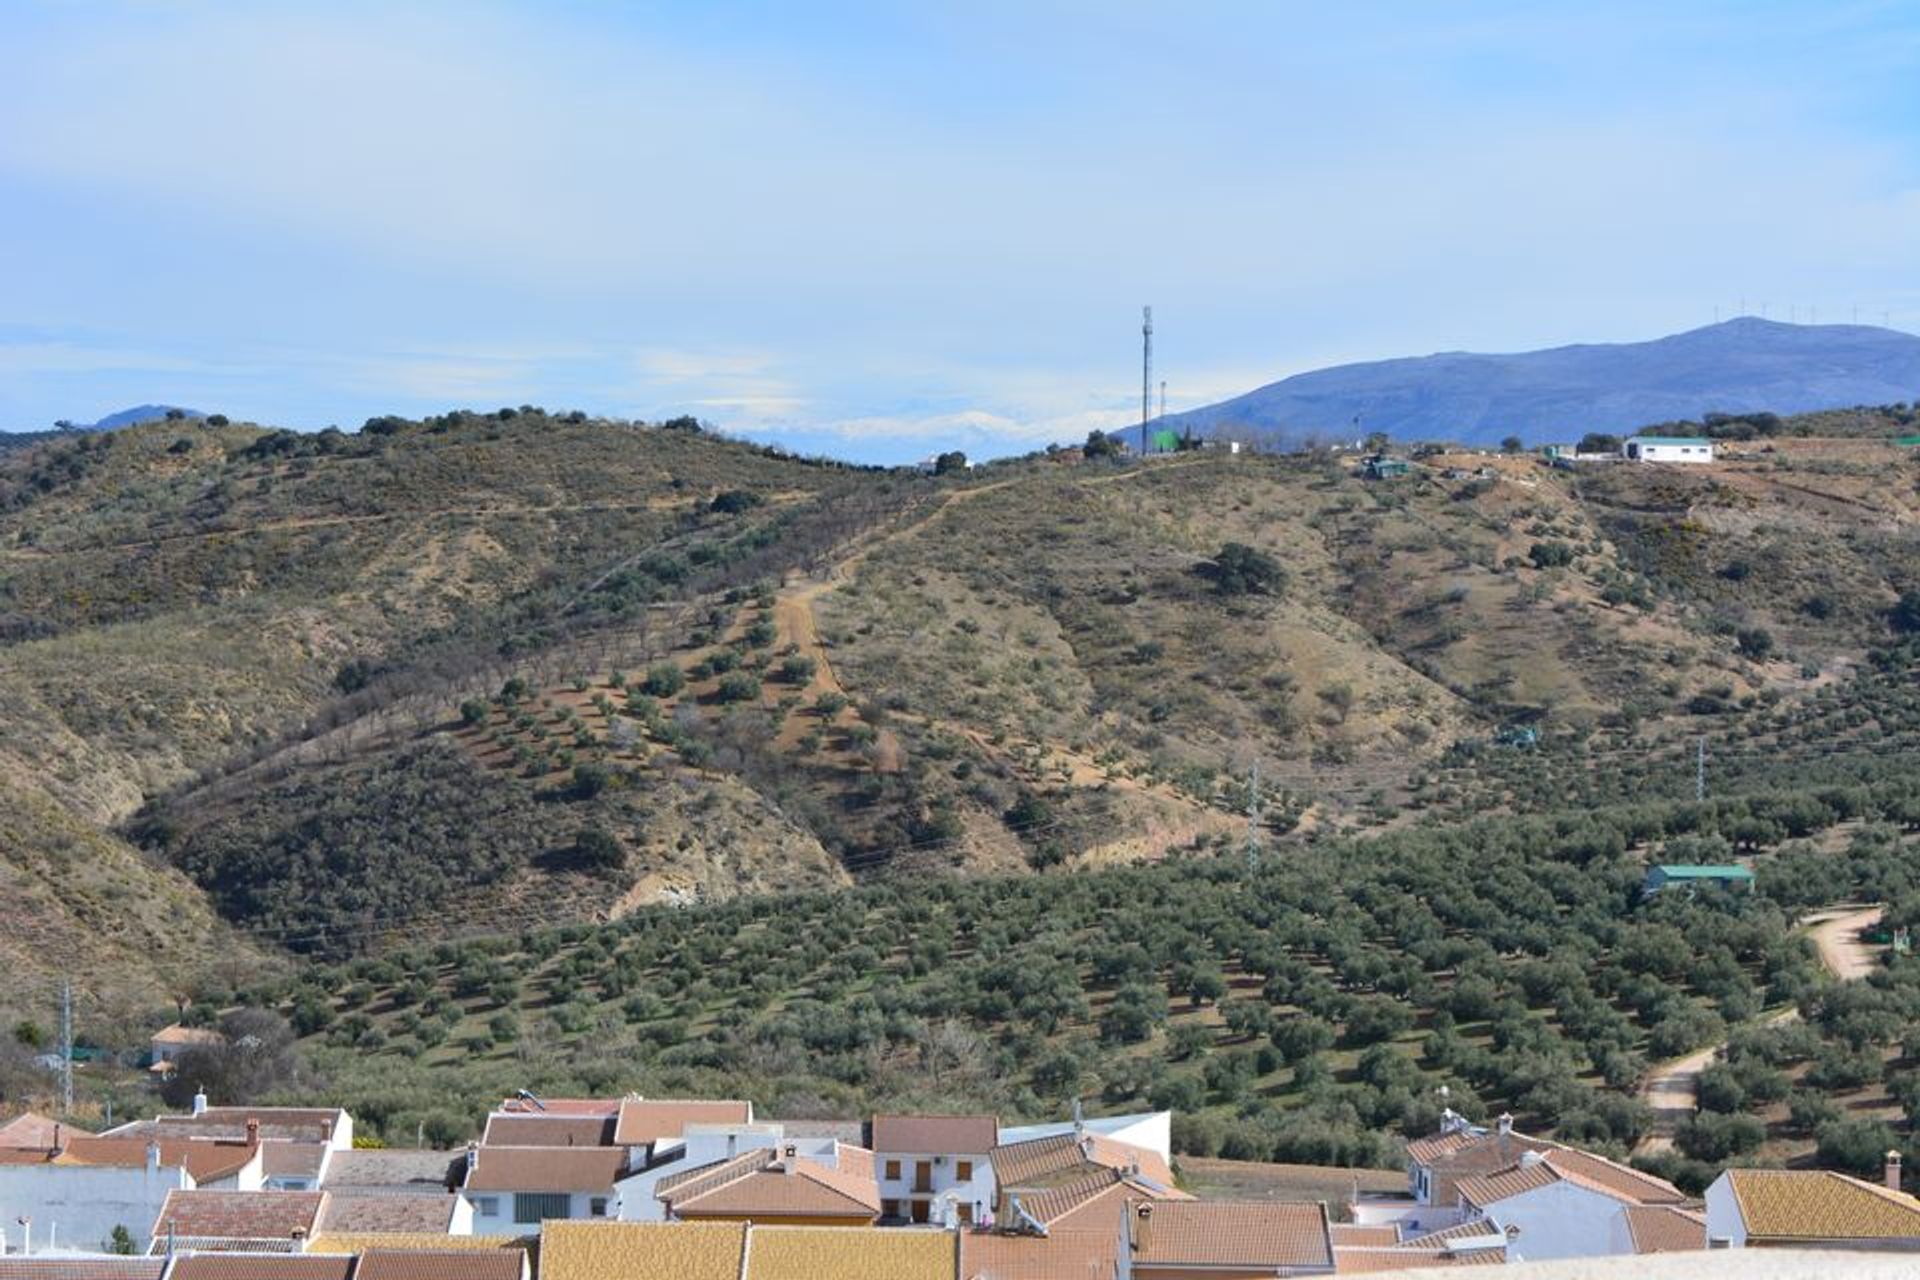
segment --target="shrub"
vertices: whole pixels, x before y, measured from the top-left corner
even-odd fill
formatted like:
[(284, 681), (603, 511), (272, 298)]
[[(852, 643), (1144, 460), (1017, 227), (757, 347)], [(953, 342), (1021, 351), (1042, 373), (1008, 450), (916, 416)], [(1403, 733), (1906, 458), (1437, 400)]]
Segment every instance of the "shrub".
[(573, 848), (576, 861), (584, 867), (596, 870), (614, 870), (624, 865), (625, 852), (618, 840), (605, 830), (597, 827), (586, 827), (577, 834)]
[(1245, 544), (1229, 542), (1223, 545), (1208, 568), (1216, 589), (1220, 594), (1229, 596), (1250, 594), (1277, 595), (1284, 593), (1287, 583), (1287, 575), (1281, 565), (1269, 555)]
[(731, 703), (751, 701), (760, 697), (761, 687), (759, 680), (748, 672), (736, 671), (723, 676), (716, 688), (716, 696), (722, 703)]
[(1557, 540), (1534, 543), (1529, 550), (1529, 559), (1537, 570), (1571, 565), (1575, 557), (1575, 549), (1571, 544)]
[(641, 687), (646, 695), (656, 698), (672, 697), (685, 687), (686, 679), (680, 667), (672, 663), (662, 663), (652, 666), (648, 671)]

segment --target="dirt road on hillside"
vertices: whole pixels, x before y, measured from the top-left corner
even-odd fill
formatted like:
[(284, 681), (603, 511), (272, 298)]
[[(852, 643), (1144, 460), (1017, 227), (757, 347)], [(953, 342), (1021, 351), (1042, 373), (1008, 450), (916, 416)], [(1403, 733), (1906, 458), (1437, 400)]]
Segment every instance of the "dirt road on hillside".
[[(1640, 1097), (1654, 1112), (1653, 1130), (1635, 1147), (1635, 1154), (1651, 1154), (1671, 1149), (1677, 1128), (1697, 1109), (1698, 1076), (1720, 1056), (1725, 1045), (1715, 1045), (1662, 1065), (1640, 1088)], [(1803, 917), (1796, 926), (1807, 930), (1829, 972), (1842, 981), (1856, 981), (1868, 975), (1876, 967), (1878, 948), (1859, 936), (1881, 918), (1885, 907), (1844, 905), (1826, 908)], [(1798, 1019), (1798, 1010), (1788, 1009), (1768, 1018), (1765, 1025), (1774, 1026)]]

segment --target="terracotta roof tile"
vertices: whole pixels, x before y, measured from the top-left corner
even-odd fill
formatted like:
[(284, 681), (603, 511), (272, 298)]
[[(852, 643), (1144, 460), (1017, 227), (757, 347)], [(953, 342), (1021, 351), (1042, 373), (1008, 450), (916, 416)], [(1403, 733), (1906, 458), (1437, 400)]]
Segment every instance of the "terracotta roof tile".
[(658, 1179), (655, 1184), (656, 1196), (667, 1198), (675, 1196), (696, 1196), (751, 1172), (767, 1167), (778, 1157), (772, 1148), (757, 1148), (742, 1153), (730, 1159), (715, 1162)]
[(1622, 1211), (1626, 1218), (1635, 1253), (1640, 1254), (1661, 1252), (1702, 1250), (1707, 1247), (1705, 1218), (1702, 1214), (1668, 1205), (1627, 1206)]
[(541, 1099), (537, 1104), (522, 1098), (505, 1099), (497, 1110), (508, 1113), (566, 1115), (617, 1115), (624, 1099)]
[(180, 1248), (212, 1246), (191, 1244), (195, 1241), (256, 1241), (289, 1242), (297, 1235), (311, 1238), (324, 1202), (324, 1192), (250, 1192), (194, 1190), (174, 1190), (169, 1193), (151, 1230), (155, 1251), (164, 1251), (170, 1231)]
[(151, 1044), (188, 1046), (224, 1043), (225, 1038), (218, 1030), (209, 1028), (191, 1028), (174, 1023), (153, 1033), (150, 1037)]
[(977, 1231), (960, 1234), (960, 1280), (1113, 1280), (1117, 1272), (1118, 1232), (1110, 1225), (1104, 1228), (1053, 1230), (1046, 1237)]
[(1457, 1191), (1463, 1202), (1479, 1208), (1562, 1181), (1562, 1174), (1545, 1161), (1527, 1165), (1514, 1167), (1486, 1175), (1463, 1178), (1457, 1183)]
[(1500, 1248), (1504, 1249), (1504, 1239), (1497, 1228), (1486, 1219), (1476, 1218), (1471, 1220), (1409, 1238), (1401, 1242), (1404, 1246), (1416, 1248), (1445, 1246), (1450, 1242), (1485, 1239), (1497, 1237), (1502, 1241)]
[(1171, 1169), (1158, 1153), (1135, 1145), (1090, 1133), (1078, 1136), (1068, 1133), (999, 1146), (989, 1155), (997, 1183), (1003, 1187), (1044, 1185), (1063, 1176), (1077, 1176), (1090, 1165), (1134, 1173), (1170, 1188), (1175, 1182)]
[(63, 1149), (0, 1148), (0, 1163), (9, 1165), (53, 1163), (71, 1166), (138, 1168), (147, 1162), (150, 1145), (159, 1146), (159, 1164), (167, 1168), (186, 1168), (196, 1182), (207, 1182), (233, 1174), (253, 1159), (253, 1148), (244, 1143), (207, 1142), (182, 1139), (158, 1140), (126, 1138), (101, 1138), (83, 1135), (67, 1139)]
[(878, 1152), (909, 1154), (983, 1154), (991, 1151), (998, 1141), (998, 1122), (995, 1116), (982, 1114), (962, 1115), (897, 1114), (873, 1116), (871, 1131), (872, 1149)]
[(689, 1195), (685, 1190), (668, 1198), (675, 1216), (877, 1216), (881, 1205), (877, 1186), (871, 1177), (860, 1178), (804, 1158), (795, 1159), (791, 1173), (783, 1165), (745, 1172), (716, 1186), (700, 1189)]
[(521, 1280), (527, 1273), (527, 1255), (521, 1250), (478, 1251), (453, 1249), (436, 1251), (415, 1250), (371, 1249), (362, 1254), (353, 1274), (353, 1280)]
[(751, 1103), (741, 1100), (648, 1100), (630, 1098), (621, 1101), (613, 1141), (622, 1146), (638, 1146), (670, 1138), (682, 1138), (688, 1124), (746, 1124), (752, 1121)]
[(1120, 1192), (1123, 1185), (1121, 1176), (1109, 1169), (1095, 1168), (1080, 1176), (1043, 1190), (1012, 1194), (1018, 1213), (1040, 1228), (1047, 1228), (1102, 1197), (1108, 1198), (1116, 1206), (1125, 1202), (1124, 1194), (1114, 1200), (1114, 1193)]
[(1126, 1222), (1133, 1263), (1179, 1267), (1332, 1267), (1334, 1262), (1325, 1205), (1317, 1203), (1164, 1201), (1157, 1203), (1129, 1203)]
[(405, 1234), (401, 1233), (362, 1234), (322, 1232), (308, 1242), (308, 1251), (314, 1253), (362, 1253), (372, 1249), (437, 1252), (449, 1251), (478, 1252), (493, 1250), (526, 1252), (538, 1236), (468, 1235), (448, 1235), (444, 1233)]
[(1366, 1225), (1346, 1223), (1330, 1224), (1331, 1239), (1335, 1247), (1380, 1247), (1393, 1246), (1399, 1243), (1398, 1230), (1391, 1225)]
[(489, 1117), (481, 1142), (486, 1146), (600, 1147), (613, 1145), (617, 1118), (609, 1116), (495, 1114)]
[(610, 1193), (617, 1178), (624, 1172), (626, 1152), (619, 1148), (480, 1147), (465, 1185), (468, 1192), (557, 1192)]
[(27, 1111), (0, 1124), (0, 1147), (50, 1148), (55, 1145), (56, 1137), (91, 1136), (87, 1130), (37, 1113)]
[(350, 1255), (325, 1256), (310, 1254), (251, 1254), (224, 1253), (180, 1256), (168, 1276), (168, 1280), (347, 1280), (352, 1273), (354, 1260)]
[(262, 1175), (270, 1177), (295, 1177), (318, 1178), (330, 1149), (326, 1144), (275, 1140), (262, 1143)]
[(1370, 1247), (1335, 1248), (1334, 1269), (1339, 1274), (1390, 1272), (1427, 1268), (1485, 1264), (1493, 1260), (1484, 1254), (1464, 1255), (1453, 1254), (1441, 1248)]
[(1920, 1238), (1920, 1202), (1911, 1196), (1830, 1171), (1736, 1169), (1725, 1172), (1750, 1238), (1759, 1237), (1774, 1240), (1852, 1240)]
[(956, 1241), (952, 1232), (927, 1230), (814, 1227), (755, 1226), (749, 1235), (744, 1280), (954, 1280), (956, 1269)]
[(1568, 1147), (1556, 1147), (1544, 1153), (1546, 1161), (1555, 1167), (1607, 1188), (1640, 1204), (1683, 1204), (1690, 1199), (1677, 1187), (1668, 1181), (1582, 1150)]
[(464, 1153), (391, 1149), (360, 1149), (335, 1152), (327, 1164), (323, 1185), (328, 1189), (378, 1188), (388, 1192), (402, 1190), (430, 1195), (442, 1194), (464, 1176)]
[(134, 1258), (112, 1257), (60, 1259), (41, 1256), (29, 1258), (0, 1258), (0, 1280), (160, 1280), (167, 1262), (165, 1258)]
[(572, 1220), (547, 1223), (541, 1238), (540, 1280), (739, 1280), (747, 1233), (745, 1223), (656, 1223)]
[(315, 1232), (322, 1234), (412, 1233), (417, 1234), (445, 1233), (450, 1230), (457, 1198), (450, 1193), (438, 1196), (366, 1194), (331, 1191)]

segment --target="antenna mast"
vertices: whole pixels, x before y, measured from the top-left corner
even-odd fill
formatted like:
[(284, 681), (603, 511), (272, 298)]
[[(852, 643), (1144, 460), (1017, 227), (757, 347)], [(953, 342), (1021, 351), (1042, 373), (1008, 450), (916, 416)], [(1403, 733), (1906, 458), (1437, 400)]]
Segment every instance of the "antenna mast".
[(1144, 306), (1143, 311), (1143, 368), (1140, 451), (1143, 458), (1148, 452), (1148, 426), (1151, 415), (1152, 348), (1152, 319), (1151, 306)]
[(67, 981), (63, 984), (61, 1022), (61, 1065), (63, 1108), (63, 1117), (71, 1116), (73, 1108), (73, 1043), (72, 1020), (71, 983)]

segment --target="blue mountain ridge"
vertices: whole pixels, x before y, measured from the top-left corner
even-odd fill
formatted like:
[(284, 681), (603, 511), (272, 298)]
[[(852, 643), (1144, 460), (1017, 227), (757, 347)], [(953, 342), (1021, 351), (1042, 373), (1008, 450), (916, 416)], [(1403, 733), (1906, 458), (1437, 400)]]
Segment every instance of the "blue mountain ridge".
[(1487, 445), (1513, 434), (1530, 444), (1574, 440), (1588, 431), (1625, 433), (1650, 424), (1698, 418), (1707, 413), (1798, 412), (1920, 400), (1920, 337), (1884, 328), (1854, 325), (1796, 325), (1745, 317), (1647, 342), (1576, 345), (1516, 354), (1448, 353), (1337, 366), (1299, 374), (1218, 403), (1165, 417), (1164, 426), (1201, 435), (1243, 433), (1291, 444), (1313, 439), (1340, 440), (1379, 430), (1399, 439), (1447, 439)]

